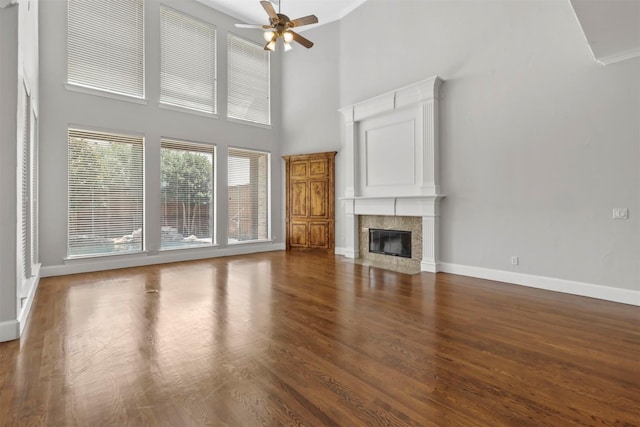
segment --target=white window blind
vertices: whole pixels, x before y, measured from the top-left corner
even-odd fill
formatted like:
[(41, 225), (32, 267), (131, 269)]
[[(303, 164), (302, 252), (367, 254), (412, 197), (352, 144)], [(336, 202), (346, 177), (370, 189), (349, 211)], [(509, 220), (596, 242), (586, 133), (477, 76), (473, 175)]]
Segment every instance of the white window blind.
[(87, 87), (140, 98), (144, 98), (144, 0), (68, 0), (68, 31), (67, 44), (68, 48), (67, 59), (68, 82), (74, 84)]
[(227, 113), (228, 117), (263, 124), (270, 125), (270, 59), (269, 52), (259, 45), (229, 33), (228, 38), (228, 98)]
[(132, 252), (143, 250), (143, 168), (143, 137), (69, 129), (68, 134), (68, 256), (75, 257)]
[(161, 139), (161, 249), (167, 249), (200, 246), (210, 246), (215, 242), (214, 225), (214, 206), (213, 202), (214, 182), (215, 147), (211, 145)]
[(216, 30), (214, 26), (202, 21), (169, 8), (162, 6), (160, 11), (161, 17), (161, 28), (160, 33), (161, 43), (161, 79), (160, 102), (208, 113), (216, 113)]
[(38, 121), (36, 116), (32, 114), (31, 121), (31, 151), (30, 149), (31, 162), (30, 187), (31, 209), (30, 213), (31, 219), (31, 265), (39, 264), (39, 224), (38, 220), (39, 216), (39, 180), (38, 176), (39, 164), (39, 142)]
[(228, 149), (228, 235), (229, 243), (235, 243), (243, 241), (268, 240), (270, 235), (269, 230), (270, 193), (269, 189), (270, 173), (270, 153), (232, 148)]
[(21, 171), (21, 239), (23, 274), (23, 278), (27, 279), (32, 276), (31, 259), (31, 250), (30, 246), (31, 240), (31, 205), (30, 201), (31, 155), (31, 125), (30, 121), (31, 115), (31, 100), (29, 94), (25, 92), (25, 102), (23, 120), (22, 160)]

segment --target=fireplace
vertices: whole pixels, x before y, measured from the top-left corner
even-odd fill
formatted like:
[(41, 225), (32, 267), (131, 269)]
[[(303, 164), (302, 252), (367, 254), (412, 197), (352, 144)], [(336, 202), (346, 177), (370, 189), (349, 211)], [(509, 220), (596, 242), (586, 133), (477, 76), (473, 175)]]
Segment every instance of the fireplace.
[(405, 258), (411, 258), (411, 232), (402, 230), (369, 229), (369, 252), (392, 256), (397, 256)]
[[(365, 261), (378, 265), (397, 268), (406, 271), (416, 272), (421, 270), (422, 252), (422, 218), (417, 216), (396, 216), (374, 215), (358, 215), (359, 243), (360, 253), (358, 258)], [(411, 238), (404, 242), (410, 244), (409, 256), (390, 255), (377, 252), (371, 248), (370, 243), (371, 230), (380, 230), (386, 232), (394, 230), (406, 232)], [(394, 248), (388, 245), (387, 250)], [(408, 252), (405, 248), (405, 254)]]
[[(436, 76), (339, 109), (344, 118), (345, 139), (342, 153), (345, 168), (343, 205), (344, 209), (344, 247), (341, 252), (347, 257), (357, 259), (379, 257), (397, 262), (416, 264), (421, 271), (438, 272), (439, 202), (444, 197), (439, 184), (439, 110), (441, 79)], [(397, 256), (391, 257), (379, 254), (380, 244), (371, 248), (369, 238), (371, 228), (382, 230), (412, 230), (410, 257)], [(404, 225), (376, 224), (363, 223), (363, 218), (383, 218), (387, 222), (416, 222), (414, 230)], [(382, 252), (386, 251), (383, 244)]]

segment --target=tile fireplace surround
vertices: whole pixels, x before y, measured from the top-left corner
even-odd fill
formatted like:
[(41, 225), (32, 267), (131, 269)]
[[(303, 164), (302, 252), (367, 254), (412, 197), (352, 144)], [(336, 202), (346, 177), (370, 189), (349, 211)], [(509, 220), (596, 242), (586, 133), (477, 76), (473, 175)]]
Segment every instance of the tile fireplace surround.
[[(422, 258), (422, 225), (420, 217), (397, 216), (385, 216), (377, 215), (373, 216), (365, 215), (360, 215), (359, 217), (360, 236), (359, 234), (360, 256), (362, 259), (408, 269), (412, 271), (419, 271)], [(411, 258), (405, 258), (401, 257), (369, 252), (369, 229), (386, 229), (407, 231), (411, 231)]]
[(345, 165), (345, 195), (340, 199), (344, 202), (345, 222), (345, 256), (354, 259), (360, 258), (361, 233), (359, 216), (419, 217), (422, 237), (420, 271), (439, 272), (438, 235), (439, 201), (444, 196), (439, 190), (439, 134), (438, 130), (440, 90), (443, 80), (436, 76), (340, 109), (345, 121), (345, 136), (343, 153)]

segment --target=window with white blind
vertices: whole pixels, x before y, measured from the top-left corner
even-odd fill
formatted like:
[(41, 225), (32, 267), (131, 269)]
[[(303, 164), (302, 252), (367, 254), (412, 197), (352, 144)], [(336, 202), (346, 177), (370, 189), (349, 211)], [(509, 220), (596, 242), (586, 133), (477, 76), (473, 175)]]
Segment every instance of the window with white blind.
[(39, 216), (39, 188), (38, 181), (39, 159), (39, 144), (38, 121), (36, 116), (32, 112), (31, 121), (31, 133), (30, 166), (31, 170), (30, 177), (30, 195), (31, 205), (30, 209), (31, 223), (31, 228), (30, 232), (31, 240), (31, 253), (30, 260), (32, 265), (39, 264), (39, 224), (38, 220)]
[(68, 0), (67, 62), (68, 83), (91, 88), (140, 98), (144, 98), (144, 0), (102, 0), (98, 1), (78, 0)]
[(69, 128), (68, 135), (68, 257), (77, 257), (125, 253), (143, 251), (143, 210), (144, 206), (143, 151), (144, 142), (143, 137), (88, 131)]
[(205, 22), (161, 5), (160, 13), (161, 19), (160, 36), (161, 56), (160, 91), (160, 103), (182, 107), (212, 114), (216, 114), (216, 30), (214, 26)]
[(214, 181), (215, 147), (211, 145), (163, 139), (161, 143), (161, 249), (170, 249), (200, 246), (209, 246), (215, 244), (214, 219)]
[(270, 209), (270, 153), (234, 148), (228, 148), (228, 237), (229, 243), (236, 243), (244, 241), (255, 241), (268, 240), (270, 235), (269, 213)]
[(23, 120), (22, 160), (21, 169), (21, 238), (23, 277), (25, 279), (32, 277), (31, 250), (31, 203), (30, 199), (31, 187), (31, 107), (31, 96), (25, 91), (25, 100)]
[(228, 93), (227, 114), (229, 118), (237, 119), (262, 124), (270, 125), (270, 60), (269, 51), (264, 50), (262, 46), (229, 33), (227, 42), (228, 52)]

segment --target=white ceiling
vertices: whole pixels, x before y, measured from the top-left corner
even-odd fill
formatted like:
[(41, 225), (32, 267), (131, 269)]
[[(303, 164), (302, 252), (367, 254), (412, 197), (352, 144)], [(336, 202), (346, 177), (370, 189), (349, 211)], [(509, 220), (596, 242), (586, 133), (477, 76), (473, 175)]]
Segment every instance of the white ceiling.
[[(367, 0), (281, 0), (281, 13), (287, 15), (290, 19), (294, 19), (313, 14), (317, 16), (319, 20), (319, 25), (325, 24), (340, 19)], [(225, 13), (239, 20), (239, 22), (253, 24), (264, 24), (268, 23), (268, 18), (262, 6), (260, 5), (259, 0), (197, 0), (202, 3)], [(273, 0), (274, 7), (278, 12), (278, 0)], [(304, 29), (308, 29), (318, 25), (304, 26)]]
[[(600, 63), (607, 64), (640, 56), (640, 0), (568, 0), (573, 8), (595, 58)], [(313, 14), (319, 18), (319, 24), (302, 27), (299, 32), (340, 19), (365, 2), (367, 0), (281, 0), (281, 12), (293, 19)], [(267, 15), (258, 0), (196, 0), (204, 4), (236, 18), (239, 22), (253, 24), (268, 24)], [(278, 12), (278, 0), (272, 0), (274, 7)]]
[(640, 0), (570, 0), (576, 15), (595, 58), (599, 63), (608, 64), (640, 56)]

